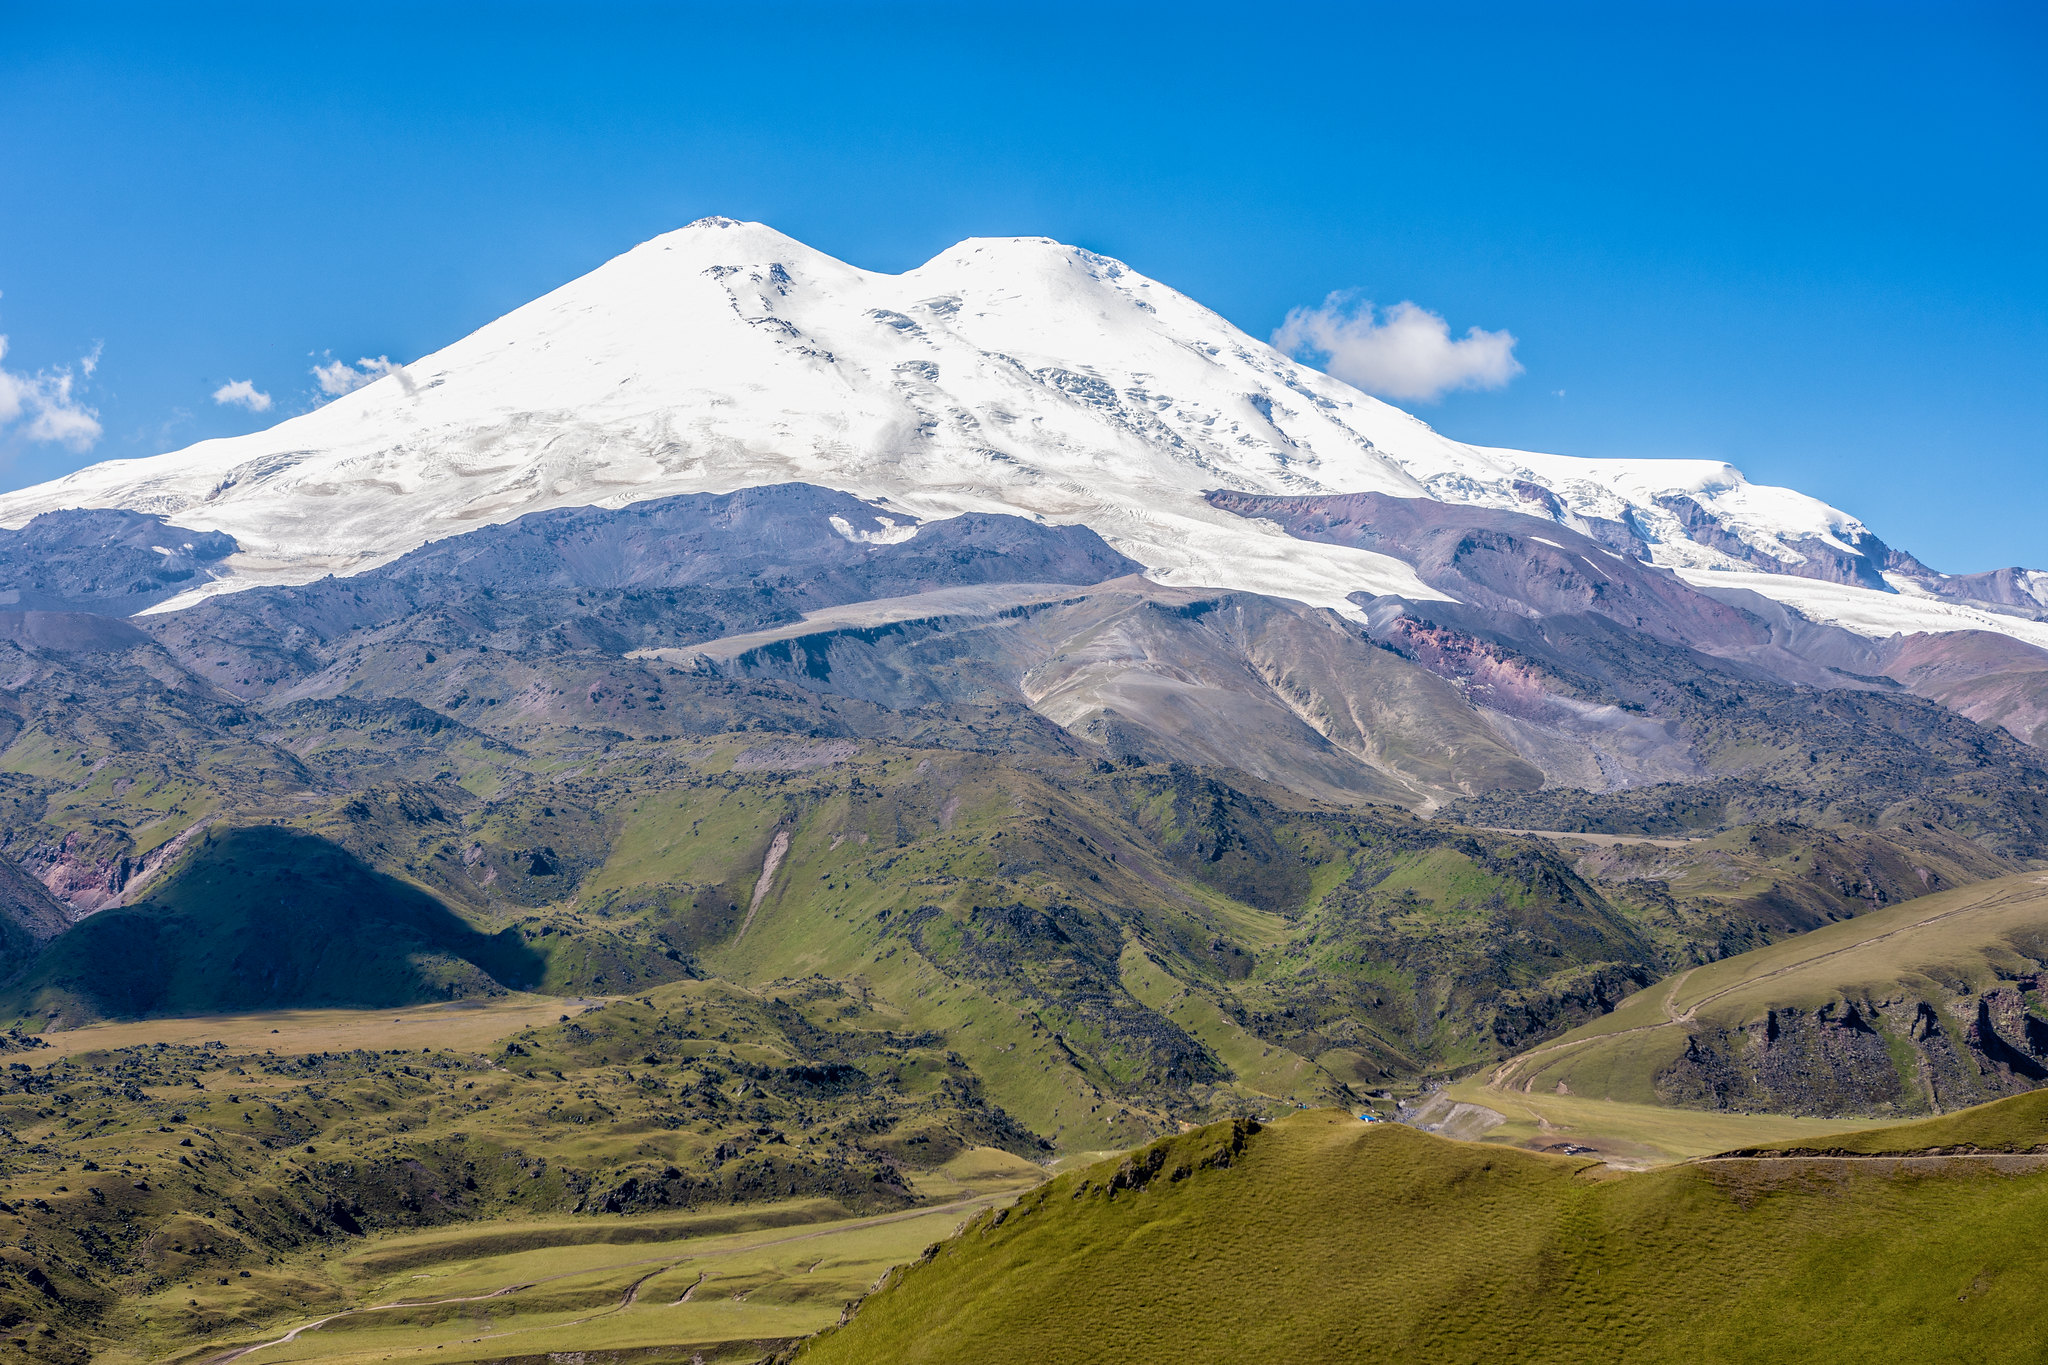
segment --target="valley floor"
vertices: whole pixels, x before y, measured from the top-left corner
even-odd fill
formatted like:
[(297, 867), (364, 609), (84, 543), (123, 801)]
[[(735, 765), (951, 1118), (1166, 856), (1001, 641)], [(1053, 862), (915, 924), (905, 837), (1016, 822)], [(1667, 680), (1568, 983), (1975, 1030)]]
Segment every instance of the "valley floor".
[[(380, 1237), (316, 1268), (356, 1307), (275, 1324), (271, 1333), (230, 1334), (181, 1350), (174, 1359), (208, 1365), (375, 1361), (497, 1361), (580, 1352), (618, 1361), (751, 1361), (831, 1324), (886, 1271), (954, 1232), (967, 1219), (1036, 1184), (1043, 1173), (1002, 1153), (973, 1152), (919, 1182), (931, 1205), (892, 1214), (849, 1219), (827, 1201), (791, 1201), (720, 1213), (613, 1220), (498, 1221), (424, 1234)], [(105, 1365), (162, 1358), (116, 1348), (96, 1358)]]

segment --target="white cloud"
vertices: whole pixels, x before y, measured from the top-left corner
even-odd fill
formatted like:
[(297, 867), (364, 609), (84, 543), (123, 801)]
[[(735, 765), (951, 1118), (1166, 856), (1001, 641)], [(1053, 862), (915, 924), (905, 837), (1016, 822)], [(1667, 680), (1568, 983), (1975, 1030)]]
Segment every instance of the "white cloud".
[(251, 380), (231, 380), (215, 390), (212, 395), (213, 401), (220, 405), (237, 405), (257, 413), (268, 411), (272, 406), (273, 401), (270, 395), (255, 388)]
[[(96, 410), (82, 404), (75, 391), (77, 378), (69, 367), (42, 370), (32, 375), (11, 371), (0, 365), (0, 435), (41, 443), (59, 443), (79, 452), (89, 449), (103, 434)], [(97, 344), (91, 354), (81, 359), (80, 366), (89, 377), (97, 365), (100, 349)], [(6, 355), (7, 338), (0, 334), (0, 360)]]
[(1374, 394), (1389, 399), (1432, 400), (1455, 388), (1501, 388), (1524, 370), (1512, 353), (1517, 341), (1507, 330), (1486, 331), (1474, 326), (1461, 338), (1452, 339), (1446, 319), (1407, 300), (1382, 311), (1350, 294), (1333, 293), (1317, 309), (1293, 308), (1271, 338), (1274, 347), (1302, 359), (1319, 356), (1327, 373)]
[(363, 357), (353, 365), (340, 360), (313, 367), (312, 372), (322, 393), (332, 397), (339, 397), (387, 375), (396, 375), (409, 392), (411, 387), (402, 365), (391, 361), (385, 355), (373, 358)]

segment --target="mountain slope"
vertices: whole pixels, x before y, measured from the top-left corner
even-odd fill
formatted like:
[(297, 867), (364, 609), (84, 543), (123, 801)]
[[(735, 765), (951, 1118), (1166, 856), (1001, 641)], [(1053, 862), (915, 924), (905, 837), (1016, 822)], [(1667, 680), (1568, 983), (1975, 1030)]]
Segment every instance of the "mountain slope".
[(430, 895), (371, 868), (332, 843), (299, 831), (257, 826), (202, 839), (141, 905), (95, 913), (60, 938), (36, 961), (3, 1008), (55, 1027), (106, 1017), (243, 1012), (283, 1006), (397, 1006), (539, 984), (543, 960), (516, 934), (483, 935)]
[(1566, 1094), (1682, 1107), (1827, 1115), (1936, 1113), (2034, 1087), (2048, 1079), (2048, 1027), (2039, 990), (2048, 955), (2048, 883), (2032, 872), (1892, 905), (1764, 947), (1694, 968), (1644, 989), (1601, 1018), (1496, 1069), (1489, 1085), (1511, 1091)]
[[(1545, 1362), (1813, 1361), (1845, 1353), (1927, 1361), (2037, 1360), (2045, 1338), (2032, 1288), (2048, 1262), (2034, 1230), (2048, 1213), (2048, 1174), (2039, 1155), (1918, 1162), (1910, 1179), (1885, 1158), (1706, 1162), (1623, 1176), (1600, 1173), (1597, 1163), (1459, 1143), (1325, 1109), (1258, 1123), (1215, 1124), (1054, 1180), (1008, 1208), (981, 1215), (860, 1301), (850, 1320), (791, 1353), (803, 1365), (1080, 1362), (1502, 1360)], [(2041, 1105), (2031, 1095), (1965, 1117), (1950, 1140), (1974, 1133), (1985, 1150), (2038, 1151), (2048, 1136)], [(1857, 1151), (1921, 1150), (1921, 1133), (1861, 1133)]]
[(544, 656), (594, 652), (615, 657), (635, 649), (690, 643), (795, 620), (799, 614), (842, 604), (978, 584), (1093, 584), (1138, 570), (1084, 527), (1050, 527), (1010, 516), (965, 515), (936, 524), (912, 539), (889, 534), (890, 519), (855, 499), (799, 483), (651, 500), (621, 510), (560, 509), (451, 537), (354, 576), (203, 601), (186, 610), (143, 617), (141, 624), (198, 674), (241, 698), (316, 695), (348, 679), (343, 654), (402, 641), (432, 651), (477, 646)]
[(1191, 300), (1111, 259), (1037, 238), (968, 240), (902, 276), (860, 271), (759, 225), (711, 218), (653, 240), (387, 378), (271, 430), (143, 460), (107, 463), (0, 499), (0, 525), (64, 507), (120, 507), (231, 535), (242, 548), (193, 591), (361, 571), (433, 539), (535, 510), (785, 482), (812, 482), (904, 509), (901, 521), (1003, 511), (1091, 527), (1165, 583), (1246, 589), (1344, 609), (1352, 592), (1436, 595), (1399, 561), (1367, 551), (1301, 541), (1205, 504), (1211, 488), (1270, 494), (1379, 493), (1527, 511), (1698, 579), (1728, 580), (1866, 630), (1986, 628), (2046, 642), (2043, 576), (2016, 571), (1970, 579), (1943, 577), (1887, 546), (1849, 515), (1791, 490), (1754, 486), (1720, 462), (1582, 459), (1465, 445), (1250, 338)]

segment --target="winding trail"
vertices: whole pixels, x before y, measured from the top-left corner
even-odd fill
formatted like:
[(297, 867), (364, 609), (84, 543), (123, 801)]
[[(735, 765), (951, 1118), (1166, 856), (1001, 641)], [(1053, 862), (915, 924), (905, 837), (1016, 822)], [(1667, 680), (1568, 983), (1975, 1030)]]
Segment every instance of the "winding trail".
[(1507, 1083), (1524, 1063), (1547, 1054), (1629, 1034), (1656, 1031), (1690, 1019), (1698, 1007), (1697, 1003), (1682, 1016), (1674, 1012), (1678, 993), (1685, 983), (1698, 968), (1689, 968), (1674, 978), (1661, 1003), (1666, 1018), (1656, 1023), (1615, 1030), (1576, 1040), (1553, 1043), (1528, 1051), (1501, 1064), (1488, 1078), (1488, 1088), (1508, 1088)]
[[(378, 1312), (488, 1301), (557, 1281), (647, 1266), (655, 1267), (627, 1287), (619, 1304), (589, 1317), (488, 1334), (493, 1338), (529, 1331), (574, 1326), (623, 1311), (636, 1302), (642, 1285), (665, 1270), (692, 1260), (742, 1254), (801, 1241), (994, 1203), (1006, 1194), (970, 1195), (952, 1202), (848, 1221), (806, 1232), (735, 1247), (719, 1248), (584, 1268), (555, 1275), (518, 1281), (484, 1293), (427, 1300), (400, 1300), (344, 1310), (294, 1327), (279, 1337), (205, 1357), (199, 1365), (228, 1365), (256, 1352), (293, 1342), (301, 1335), (342, 1319)], [(701, 1272), (698, 1280), (675, 1303), (687, 1302), (696, 1289), (712, 1277)]]
[(1823, 1162), (1888, 1162), (1900, 1166), (1922, 1163), (1973, 1161), (1989, 1162), (1996, 1169), (2017, 1173), (2048, 1169), (2048, 1153), (1975, 1152), (1942, 1154), (1815, 1152), (1781, 1155), (1715, 1155), (1692, 1158), (1680, 1164), (1702, 1165), (1744, 1163)]
[[(1861, 938), (1846, 946), (1799, 959), (1782, 967), (1758, 974), (1708, 994), (1693, 1003), (1683, 1014), (1671, 1019), (1671, 1023), (1691, 1023), (1701, 1008), (1722, 997), (1760, 982), (1828, 960), (1962, 915), (2002, 908), (2017, 903), (2043, 898), (2041, 891), (2028, 894), (2016, 888), (1991, 899), (1959, 907), (1865, 938)], [(2037, 885), (2044, 879), (2035, 879)]]
[(203, 1365), (224, 1365), (257, 1351), (295, 1341), (302, 1333), (309, 1332), (334, 1321), (363, 1314), (394, 1309), (439, 1306), (448, 1304), (478, 1302), (503, 1296), (557, 1279), (570, 1278), (569, 1273), (544, 1279), (511, 1284), (484, 1294), (429, 1300), (404, 1300), (338, 1312), (295, 1327), (278, 1338), (233, 1350), (208, 1358)]
[(667, 1267), (661, 1267), (642, 1276), (629, 1285), (623, 1294), (619, 1304), (612, 1312), (622, 1311), (632, 1306), (637, 1299), (641, 1288), (646, 1282)]

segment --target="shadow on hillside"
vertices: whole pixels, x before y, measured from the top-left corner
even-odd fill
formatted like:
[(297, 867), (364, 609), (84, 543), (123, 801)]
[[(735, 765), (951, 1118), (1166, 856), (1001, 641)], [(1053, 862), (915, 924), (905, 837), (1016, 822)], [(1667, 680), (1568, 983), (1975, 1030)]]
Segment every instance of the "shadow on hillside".
[(16, 1010), (64, 1026), (96, 1018), (241, 1012), (298, 1007), (388, 1007), (538, 985), (546, 962), (512, 929), (485, 935), (428, 892), (376, 870), (339, 845), (304, 831), (263, 826), (226, 830), (203, 840), (139, 906), (99, 912), (53, 941), (10, 994)]

